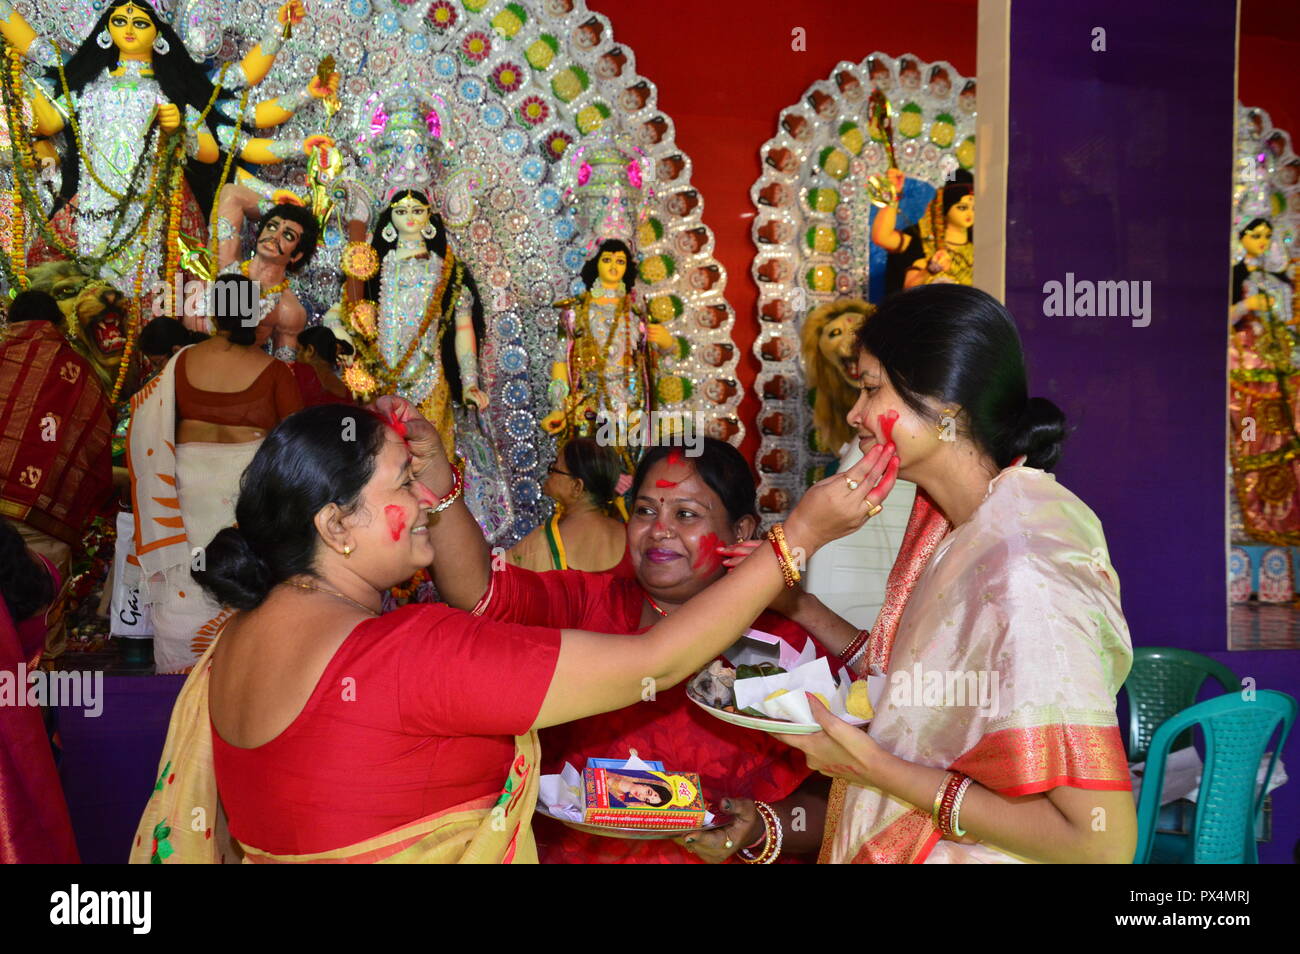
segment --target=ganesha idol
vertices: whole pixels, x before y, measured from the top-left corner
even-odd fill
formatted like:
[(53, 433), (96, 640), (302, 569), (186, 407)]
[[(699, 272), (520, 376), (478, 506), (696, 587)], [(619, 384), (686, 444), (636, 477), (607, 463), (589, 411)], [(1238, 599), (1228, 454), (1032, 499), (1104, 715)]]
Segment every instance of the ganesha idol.
[[(883, 511), (854, 533), (822, 548), (810, 559), (805, 588), (857, 627), (870, 629), (884, 601), (887, 574), (899, 550), (915, 496), (915, 485), (900, 479), (882, 505)], [(813, 400), (814, 438), (821, 448), (839, 454), (838, 472), (852, 467), (863, 455), (847, 418), (861, 388), (856, 366), (856, 335), (863, 322), (869, 320), (876, 306), (857, 299), (840, 299), (811, 311), (802, 329), (802, 354), (808, 388)]]

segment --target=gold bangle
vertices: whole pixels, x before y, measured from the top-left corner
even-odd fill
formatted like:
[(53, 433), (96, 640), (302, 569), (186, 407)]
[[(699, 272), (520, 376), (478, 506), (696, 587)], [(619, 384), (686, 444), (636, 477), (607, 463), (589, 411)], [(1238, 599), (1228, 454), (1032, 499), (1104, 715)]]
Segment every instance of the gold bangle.
[(794, 582), (798, 582), (801, 578), (785, 536), (782, 523), (775, 523), (769, 532), (769, 539), (772, 539), (779, 551), (783, 572), (786, 577), (788, 586), (792, 586)]

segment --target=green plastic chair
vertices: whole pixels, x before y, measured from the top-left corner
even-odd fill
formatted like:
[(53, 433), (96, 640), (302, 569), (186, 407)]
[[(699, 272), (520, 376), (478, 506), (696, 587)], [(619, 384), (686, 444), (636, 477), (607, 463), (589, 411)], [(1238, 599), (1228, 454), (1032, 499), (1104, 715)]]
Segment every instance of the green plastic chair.
[[(1240, 689), (1240, 680), (1228, 667), (1202, 654), (1178, 648), (1143, 647), (1134, 649), (1132, 669), (1123, 687), (1128, 694), (1130, 710), (1128, 744), (1130, 762), (1145, 762), (1152, 736), (1161, 724), (1194, 704), (1199, 691), (1207, 676), (1213, 676), (1222, 686), (1225, 692), (1235, 692)], [(1192, 734), (1187, 732), (1173, 742), (1172, 750), (1178, 750), (1192, 746)]]
[[(1150, 744), (1137, 814), (1139, 835), (1134, 863), (1230, 864), (1259, 863), (1254, 828), (1270, 780), (1297, 714), (1297, 699), (1280, 691), (1261, 690), (1249, 702), (1236, 692), (1201, 702), (1170, 718), (1157, 729)], [(1167, 757), (1174, 748), (1175, 738), (1197, 726), (1203, 730), (1205, 741), (1204, 767), (1197, 802), (1187, 835), (1156, 832)], [(1257, 768), (1278, 726), (1282, 725), (1263, 785), (1256, 791)]]

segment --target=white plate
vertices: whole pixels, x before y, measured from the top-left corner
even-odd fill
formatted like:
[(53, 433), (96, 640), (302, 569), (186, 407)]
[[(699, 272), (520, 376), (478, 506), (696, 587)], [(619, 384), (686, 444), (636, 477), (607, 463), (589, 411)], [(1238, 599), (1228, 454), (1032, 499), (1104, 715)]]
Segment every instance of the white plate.
[(808, 724), (756, 717), (741, 713), (730, 712), (710, 706), (698, 698), (689, 685), (685, 691), (689, 699), (709, 714), (723, 721), (736, 725), (769, 733), (778, 733), (800, 735), (811, 734), (822, 731), (821, 726), (815, 723)]
[(631, 840), (662, 840), (678, 838), (686, 835), (719, 829), (727, 826), (733, 820), (731, 816), (721, 814), (715, 815), (714, 823), (700, 828), (684, 829), (653, 829), (631, 828), (588, 824), (552, 814), (540, 801), (536, 806), (535, 811), (542, 816), (550, 818), (578, 831), (599, 836)]

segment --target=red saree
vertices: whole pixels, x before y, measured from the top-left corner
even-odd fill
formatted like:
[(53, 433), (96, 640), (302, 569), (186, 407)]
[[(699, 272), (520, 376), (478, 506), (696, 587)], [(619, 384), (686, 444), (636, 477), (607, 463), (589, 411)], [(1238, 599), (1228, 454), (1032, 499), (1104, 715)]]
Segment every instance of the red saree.
[[(55, 864), (77, 863), (79, 858), (68, 810), (39, 705), (2, 705), (0, 709), (0, 864), (26, 863)], [(33, 638), (23, 641), (4, 604), (0, 600), (0, 669), (16, 677), (19, 663), (33, 664), (33, 656), (39, 656), (44, 637), (43, 628), (31, 627)], [(26, 692), (26, 686), (18, 686), (19, 691)]]
[[(773, 802), (789, 796), (810, 773), (802, 754), (767, 735), (717, 721), (689, 701), (682, 684), (658, 693), (655, 700), (541, 731), (543, 774), (559, 773), (566, 761), (581, 769), (589, 757), (627, 757), (634, 748), (642, 758), (662, 761), (667, 769), (699, 772), (707, 799), (714, 805), (727, 795)], [(512, 622), (614, 633), (639, 633), (644, 593), (634, 578), (570, 571), (538, 573), (511, 566), (493, 573), (490, 589), (474, 612)], [(660, 864), (701, 863), (698, 858), (669, 840), (637, 842), (582, 834), (540, 816), (534, 824), (542, 863)], [(779, 636), (799, 649), (811, 636), (795, 623), (775, 613), (763, 613), (752, 627)], [(828, 655), (818, 646), (818, 655)]]
[(45, 320), (12, 324), (0, 339), (0, 417), (6, 424), (0, 435), (0, 514), (25, 523), (76, 548), (87, 523), (112, 498), (111, 419), (109, 404), (91, 364), (75, 352), (58, 329)]

